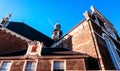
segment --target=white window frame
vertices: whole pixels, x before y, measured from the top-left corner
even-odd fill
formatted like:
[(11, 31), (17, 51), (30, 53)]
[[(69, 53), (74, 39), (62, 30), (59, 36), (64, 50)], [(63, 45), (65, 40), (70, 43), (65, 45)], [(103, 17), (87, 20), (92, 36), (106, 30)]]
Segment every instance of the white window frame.
[(104, 22), (104, 25), (106, 29), (109, 34), (113, 39), (117, 40), (117, 38), (113, 30), (109, 27), (107, 23)]
[(4, 71), (10, 71), (13, 61), (2, 61), (1, 64), (0, 71), (2, 71), (2, 67), (3, 63), (6, 62), (10, 62), (10, 64), (9, 68), (3, 70)]
[(112, 59), (114, 65), (116, 69), (116, 70), (120, 70), (120, 58), (116, 50), (117, 48), (111, 39), (104, 33), (103, 32), (102, 36), (105, 41), (106, 45)]
[(52, 60), (51, 63), (52, 61), (51, 65), (52, 63), (51, 67), (51, 71), (54, 71), (54, 62), (56, 61), (60, 62), (64, 62), (64, 71), (66, 71), (66, 60)]
[(27, 62), (35, 62), (35, 71), (37, 71), (37, 68), (38, 60), (26, 60), (24, 64), (23, 71), (26, 71), (26, 68)]
[[(43, 43), (41, 41), (41, 43), (37, 41), (32, 41), (33, 42), (28, 43), (28, 47), (26, 55), (37, 55), (37, 53), (40, 57), (41, 56), (42, 46), (43, 48)], [(32, 48), (35, 46), (36, 46), (36, 48), (37, 46), (36, 52), (32, 52)], [(34, 44), (36, 43), (34, 42), (37, 42), (37, 45)]]

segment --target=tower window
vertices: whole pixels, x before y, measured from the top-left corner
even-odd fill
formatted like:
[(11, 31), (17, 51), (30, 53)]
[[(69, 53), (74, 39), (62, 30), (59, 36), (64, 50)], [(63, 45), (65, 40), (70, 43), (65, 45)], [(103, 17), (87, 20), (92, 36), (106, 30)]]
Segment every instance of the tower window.
[(36, 62), (34, 61), (27, 61), (25, 71), (36, 71)]
[(53, 66), (53, 71), (64, 71), (65, 68), (64, 61), (54, 61)]
[(4, 61), (1, 66), (1, 67), (0, 71), (9, 71), (11, 66), (11, 62), (7, 61)]
[(58, 34), (58, 32), (54, 32), (54, 35), (57, 36)]

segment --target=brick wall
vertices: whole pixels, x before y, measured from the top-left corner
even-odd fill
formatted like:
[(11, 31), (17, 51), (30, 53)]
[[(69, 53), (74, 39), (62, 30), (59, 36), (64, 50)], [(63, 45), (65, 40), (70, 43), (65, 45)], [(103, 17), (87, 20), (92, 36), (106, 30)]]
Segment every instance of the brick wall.
[(25, 61), (19, 60), (14, 60), (11, 67), (10, 71), (22, 71), (23, 70), (24, 62)]
[(28, 46), (26, 41), (16, 37), (15, 35), (11, 35), (10, 33), (6, 33), (6, 31), (4, 30), (0, 30), (0, 53), (11, 52), (12, 51), (24, 49), (28, 47)]
[(51, 71), (51, 64), (50, 60), (44, 60), (40, 59), (38, 60), (37, 71)]
[(71, 71), (76, 70), (85, 70), (86, 69), (85, 64), (84, 58), (79, 58), (81, 59), (50, 59), (45, 60), (39, 59), (38, 62), (37, 71), (51, 71), (52, 65), (51, 67), (52, 63), (52, 60), (54, 61), (55, 60), (55, 61), (58, 60), (65, 60), (66, 62), (66, 70), (73, 70)]
[[(54, 68), (52, 68), (52, 63), (54, 60), (57, 61), (65, 61), (65, 65), (66, 63), (65, 67), (67, 71), (72, 70), (70, 71), (77, 70), (86, 70), (85, 63), (85, 59), (83, 58), (76, 58), (78, 59), (74, 58), (72, 59), (68, 57), (67, 59), (63, 59), (59, 58), (58, 59), (54, 58), (51, 59), (47, 58), (48, 59), (44, 58), (46, 59), (42, 58), (44, 59), (39, 58), (38, 60), (36, 59), (32, 59), (34, 60), (28, 59), (29, 62), (30, 61), (36, 61), (37, 63), (36, 71), (50, 71)], [(24, 69), (26, 65), (24, 64), (26, 64), (25, 61), (27, 61), (27, 59), (23, 60), (25, 59), (19, 60), (21, 59), (14, 59), (10, 60), (6, 59), (1, 59), (3, 60), (0, 60), (0, 64), (1, 66), (1, 61), (7, 61), (11, 61), (12, 63), (10, 70), (11, 71), (20, 71), (24, 70), (23, 67)]]
[[(63, 42), (63, 47), (70, 48), (75, 51), (82, 52), (82, 53), (86, 53), (91, 56), (97, 58), (97, 57), (94, 45), (93, 40), (89, 26), (88, 21), (87, 23), (85, 19), (83, 22), (82, 22), (76, 27), (66, 35), (63, 39), (64, 39)], [(71, 42), (68, 42), (69, 41)]]
[(67, 59), (66, 62), (66, 70), (72, 70), (70, 71), (79, 70), (85, 70), (86, 69), (84, 59)]

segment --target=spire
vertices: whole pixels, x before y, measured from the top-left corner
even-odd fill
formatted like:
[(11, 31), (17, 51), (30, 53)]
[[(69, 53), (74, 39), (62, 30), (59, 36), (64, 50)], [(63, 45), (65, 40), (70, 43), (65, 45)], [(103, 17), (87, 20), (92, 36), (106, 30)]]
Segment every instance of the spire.
[(62, 31), (60, 30), (61, 26), (58, 21), (57, 21), (55, 25), (54, 26), (54, 30), (52, 32), (52, 38), (55, 42), (56, 41), (60, 39), (62, 35)]

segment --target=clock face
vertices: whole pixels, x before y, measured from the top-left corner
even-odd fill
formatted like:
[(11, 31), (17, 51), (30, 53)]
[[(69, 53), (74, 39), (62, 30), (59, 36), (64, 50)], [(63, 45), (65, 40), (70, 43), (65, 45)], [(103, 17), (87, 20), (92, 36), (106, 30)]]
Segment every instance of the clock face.
[(31, 52), (37, 52), (37, 50), (38, 46), (32, 46), (32, 48)]

